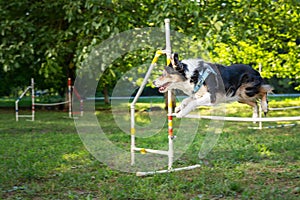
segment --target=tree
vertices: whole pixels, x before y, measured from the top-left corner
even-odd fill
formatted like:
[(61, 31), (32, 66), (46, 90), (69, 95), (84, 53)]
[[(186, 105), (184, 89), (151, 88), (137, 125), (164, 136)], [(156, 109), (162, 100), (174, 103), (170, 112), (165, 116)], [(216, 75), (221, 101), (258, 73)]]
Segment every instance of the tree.
[[(140, 2), (133, 0), (122, 1), (118, 0), (110, 1), (79, 0), (69, 1), (58, 0), (30, 1), (0, 0), (1, 21), (0, 70), (0, 78), (7, 83), (0, 86), (0, 95), (7, 95), (27, 84), (31, 77), (34, 77), (40, 89), (51, 88), (54, 92), (63, 93), (67, 77), (75, 78), (76, 73), (93, 48), (108, 38), (130, 29), (150, 27), (163, 27), (164, 18), (170, 18), (172, 29), (187, 36), (185, 40), (189, 47), (185, 49), (178, 46), (172, 50), (180, 52), (184, 56), (198, 57), (203, 55), (204, 50), (207, 51), (208, 59), (226, 64), (240, 62), (250, 64), (256, 68), (261, 64), (263, 68), (263, 76), (267, 78), (274, 77), (282, 78), (289, 77), (300, 91), (299, 83), (300, 79), (299, 44), (300, 6), (296, 1), (272, 0), (251, 1), (229, 0), (224, 2), (219, 0), (181, 1), (172, 0), (166, 1), (147, 0)], [(100, 83), (99, 88), (111, 88), (120, 75), (133, 67), (143, 63), (146, 57), (152, 59), (153, 49), (146, 48), (136, 53), (125, 55), (108, 69), (104, 81)]]
[[(228, 64), (232, 62), (236, 62), (250, 64), (258, 69), (259, 65), (263, 65), (263, 76), (267, 78), (275, 77), (280, 78), (292, 78), (294, 82), (300, 83), (299, 77), (300, 67), (299, 61), (300, 45), (300, 30), (297, 28), (300, 24), (300, 17), (299, 4), (294, 1), (269, 1), (229, 1), (225, 4), (221, 4), (222, 28), (223, 32), (225, 33), (215, 46), (213, 53), (214, 60), (226, 62)], [(229, 21), (231, 23), (225, 23)]]

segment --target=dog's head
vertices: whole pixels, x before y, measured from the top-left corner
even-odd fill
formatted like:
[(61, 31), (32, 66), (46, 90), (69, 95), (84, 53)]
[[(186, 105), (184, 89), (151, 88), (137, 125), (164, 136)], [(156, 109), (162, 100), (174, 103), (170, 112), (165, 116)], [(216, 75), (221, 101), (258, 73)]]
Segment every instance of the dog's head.
[(163, 93), (166, 92), (171, 89), (175, 89), (179, 87), (177, 86), (187, 80), (185, 73), (185, 72), (187, 69), (187, 65), (179, 61), (177, 52), (173, 56), (173, 57), (172, 61), (170, 65), (165, 67), (165, 68), (163, 71), (162, 75), (155, 80), (153, 82), (154, 86), (159, 88), (159, 92)]

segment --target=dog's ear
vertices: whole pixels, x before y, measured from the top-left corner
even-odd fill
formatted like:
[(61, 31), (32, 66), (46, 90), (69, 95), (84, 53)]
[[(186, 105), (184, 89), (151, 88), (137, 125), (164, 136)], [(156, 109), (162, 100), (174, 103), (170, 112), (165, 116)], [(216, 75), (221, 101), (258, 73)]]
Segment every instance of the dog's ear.
[(178, 58), (178, 53), (175, 52), (173, 55), (173, 59), (174, 65), (178, 67), (180, 65), (179, 56)]
[(179, 60), (178, 53), (174, 52), (176, 53), (172, 54), (172, 58), (171, 61), (173, 62), (171, 62), (174, 69), (177, 70), (181, 70), (182, 66), (182, 64)]

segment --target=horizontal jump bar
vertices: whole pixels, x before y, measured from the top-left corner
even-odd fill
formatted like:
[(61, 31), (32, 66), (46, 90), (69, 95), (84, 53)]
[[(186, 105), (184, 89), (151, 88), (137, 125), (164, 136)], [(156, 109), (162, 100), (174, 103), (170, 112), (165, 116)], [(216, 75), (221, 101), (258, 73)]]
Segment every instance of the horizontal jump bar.
[(194, 169), (202, 166), (198, 164), (195, 165), (185, 167), (177, 168), (176, 168), (169, 170), (162, 170), (156, 171), (142, 172), (138, 172), (137, 171), (136, 176), (145, 176), (157, 174), (168, 173), (177, 171), (188, 170)]
[(165, 155), (169, 155), (169, 152), (167, 151), (159, 150), (147, 149), (143, 148), (139, 148), (135, 147), (134, 149), (133, 147), (133, 150), (138, 151), (142, 151), (146, 153), (151, 153)]
[(297, 125), (295, 124), (282, 124), (282, 125), (268, 126), (264, 126), (260, 128), (261, 127), (247, 127), (250, 129), (268, 129), (271, 128), (269, 129), (273, 128), (277, 128), (288, 127)]
[[(280, 117), (262, 118), (258, 118), (240, 117), (232, 117), (214, 116), (203, 116), (190, 114), (184, 117), (185, 118), (204, 119), (218, 120), (225, 121), (235, 121), (252, 122), (269, 122), (286, 121), (296, 121), (300, 120), (300, 116), (290, 117)], [(173, 116), (176, 116), (176, 114), (173, 114)]]
[(32, 115), (18, 115), (18, 117), (32, 117)]
[(295, 109), (299, 109), (300, 107), (300, 106), (292, 106), (290, 107), (275, 108), (269, 108), (270, 111), (282, 110)]

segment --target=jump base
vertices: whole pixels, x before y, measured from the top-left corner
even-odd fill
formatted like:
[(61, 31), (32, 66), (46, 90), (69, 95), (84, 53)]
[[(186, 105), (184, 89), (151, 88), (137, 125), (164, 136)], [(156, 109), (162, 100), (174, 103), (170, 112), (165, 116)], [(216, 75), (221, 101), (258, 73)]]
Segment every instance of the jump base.
[(137, 171), (136, 176), (148, 176), (157, 174), (168, 173), (179, 171), (188, 170), (190, 170), (201, 167), (201, 165), (199, 164), (195, 164), (197, 165), (188, 166), (186, 167), (176, 168), (168, 170), (160, 170), (156, 171), (142, 172), (138, 172)]

